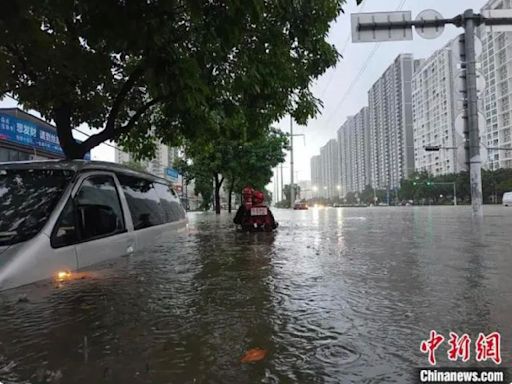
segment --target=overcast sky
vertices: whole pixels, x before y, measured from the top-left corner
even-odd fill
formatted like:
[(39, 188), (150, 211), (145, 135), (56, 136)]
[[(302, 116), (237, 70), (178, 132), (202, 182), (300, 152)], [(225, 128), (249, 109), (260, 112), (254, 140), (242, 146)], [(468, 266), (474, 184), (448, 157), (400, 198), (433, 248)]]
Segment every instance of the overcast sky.
[[(411, 10), (413, 18), (424, 9), (436, 9), (445, 17), (452, 17), (471, 7), (477, 11), (488, 1), (484, 0), (366, 0), (357, 8), (355, 0), (347, 0), (345, 11), (332, 26), (329, 39), (344, 56), (336, 66), (327, 71), (316, 83), (313, 89), (316, 96), (323, 100), (324, 106), (318, 117), (304, 126), (295, 126), (295, 133), (302, 133), (306, 135), (305, 146), (302, 138), (295, 138), (295, 160), (296, 180), (310, 180), (310, 158), (319, 153), (319, 149), (330, 139), (336, 137), (336, 132), (348, 116), (356, 114), (363, 106), (367, 105), (367, 91), (393, 61), (399, 53), (413, 53), (416, 58), (425, 58), (463, 31), (452, 26), (448, 26), (440, 37), (434, 40), (426, 40), (414, 34), (414, 41), (380, 43), (351, 44), (350, 13), (404, 10)], [(104, 144), (92, 150), (92, 158), (98, 160), (114, 161), (114, 149)], [(289, 117), (276, 124), (284, 131), (289, 132)], [(0, 106), (17, 106), (13, 100), (6, 98), (0, 102)], [(285, 183), (290, 181), (289, 158), (285, 166)], [(77, 134), (77, 138), (83, 139), (83, 135)], [(88, 127), (80, 127), (87, 132)], [(273, 190), (271, 184), (268, 189)]]

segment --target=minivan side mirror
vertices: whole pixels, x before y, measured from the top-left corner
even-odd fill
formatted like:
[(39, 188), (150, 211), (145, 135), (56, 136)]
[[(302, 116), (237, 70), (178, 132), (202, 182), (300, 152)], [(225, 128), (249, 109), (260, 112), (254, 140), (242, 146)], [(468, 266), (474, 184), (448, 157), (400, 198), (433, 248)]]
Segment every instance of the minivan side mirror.
[(83, 204), (77, 206), (79, 220), (82, 232), (82, 240), (83, 240), (106, 235), (111, 234), (117, 231), (119, 227), (119, 219), (113, 210), (110, 206), (94, 204)]

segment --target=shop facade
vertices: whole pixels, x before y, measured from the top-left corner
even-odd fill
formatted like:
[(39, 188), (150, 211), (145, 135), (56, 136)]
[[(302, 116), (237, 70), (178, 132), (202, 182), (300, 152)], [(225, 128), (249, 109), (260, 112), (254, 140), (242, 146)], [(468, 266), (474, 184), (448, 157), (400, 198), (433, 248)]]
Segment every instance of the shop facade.
[[(41, 119), (18, 108), (0, 108), (0, 162), (57, 159), (64, 159), (64, 154), (58, 140), (57, 132), (55, 127)], [(89, 152), (84, 159), (90, 159)]]

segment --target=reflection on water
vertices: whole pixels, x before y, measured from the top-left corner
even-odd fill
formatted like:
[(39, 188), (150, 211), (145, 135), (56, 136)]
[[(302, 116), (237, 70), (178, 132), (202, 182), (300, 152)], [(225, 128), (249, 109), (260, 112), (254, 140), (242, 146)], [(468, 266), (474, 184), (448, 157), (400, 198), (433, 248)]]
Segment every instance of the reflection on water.
[[(445, 335), (452, 331), (473, 335), (499, 330), (502, 334), (503, 366), (511, 366), (512, 285), (510, 281), (512, 209), (490, 208), (484, 222), (472, 222), (470, 208), (405, 208), (312, 209), (308, 211), (275, 211), (281, 226), (277, 233), (244, 234), (233, 231), (229, 215), (192, 214), (190, 231), (146, 253), (97, 266), (69, 281), (33, 285), (0, 294), (0, 381), (11, 383), (73, 382), (154, 383), (297, 383), (410, 382), (413, 367), (427, 365), (426, 357), (419, 350), (420, 343), (432, 328)], [(253, 347), (269, 351), (264, 360), (244, 365), (240, 360)], [(441, 365), (449, 365), (443, 353), (439, 352), (437, 358)]]

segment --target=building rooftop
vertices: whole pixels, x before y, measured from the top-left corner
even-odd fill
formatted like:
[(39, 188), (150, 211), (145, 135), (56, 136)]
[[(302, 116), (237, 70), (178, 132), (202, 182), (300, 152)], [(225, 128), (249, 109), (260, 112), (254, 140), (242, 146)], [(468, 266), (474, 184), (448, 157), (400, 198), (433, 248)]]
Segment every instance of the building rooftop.
[(19, 108), (0, 108), (0, 113), (2, 113), (22, 119), (27, 120), (35, 124), (44, 126), (53, 130), (56, 130), (56, 127), (42, 119)]

